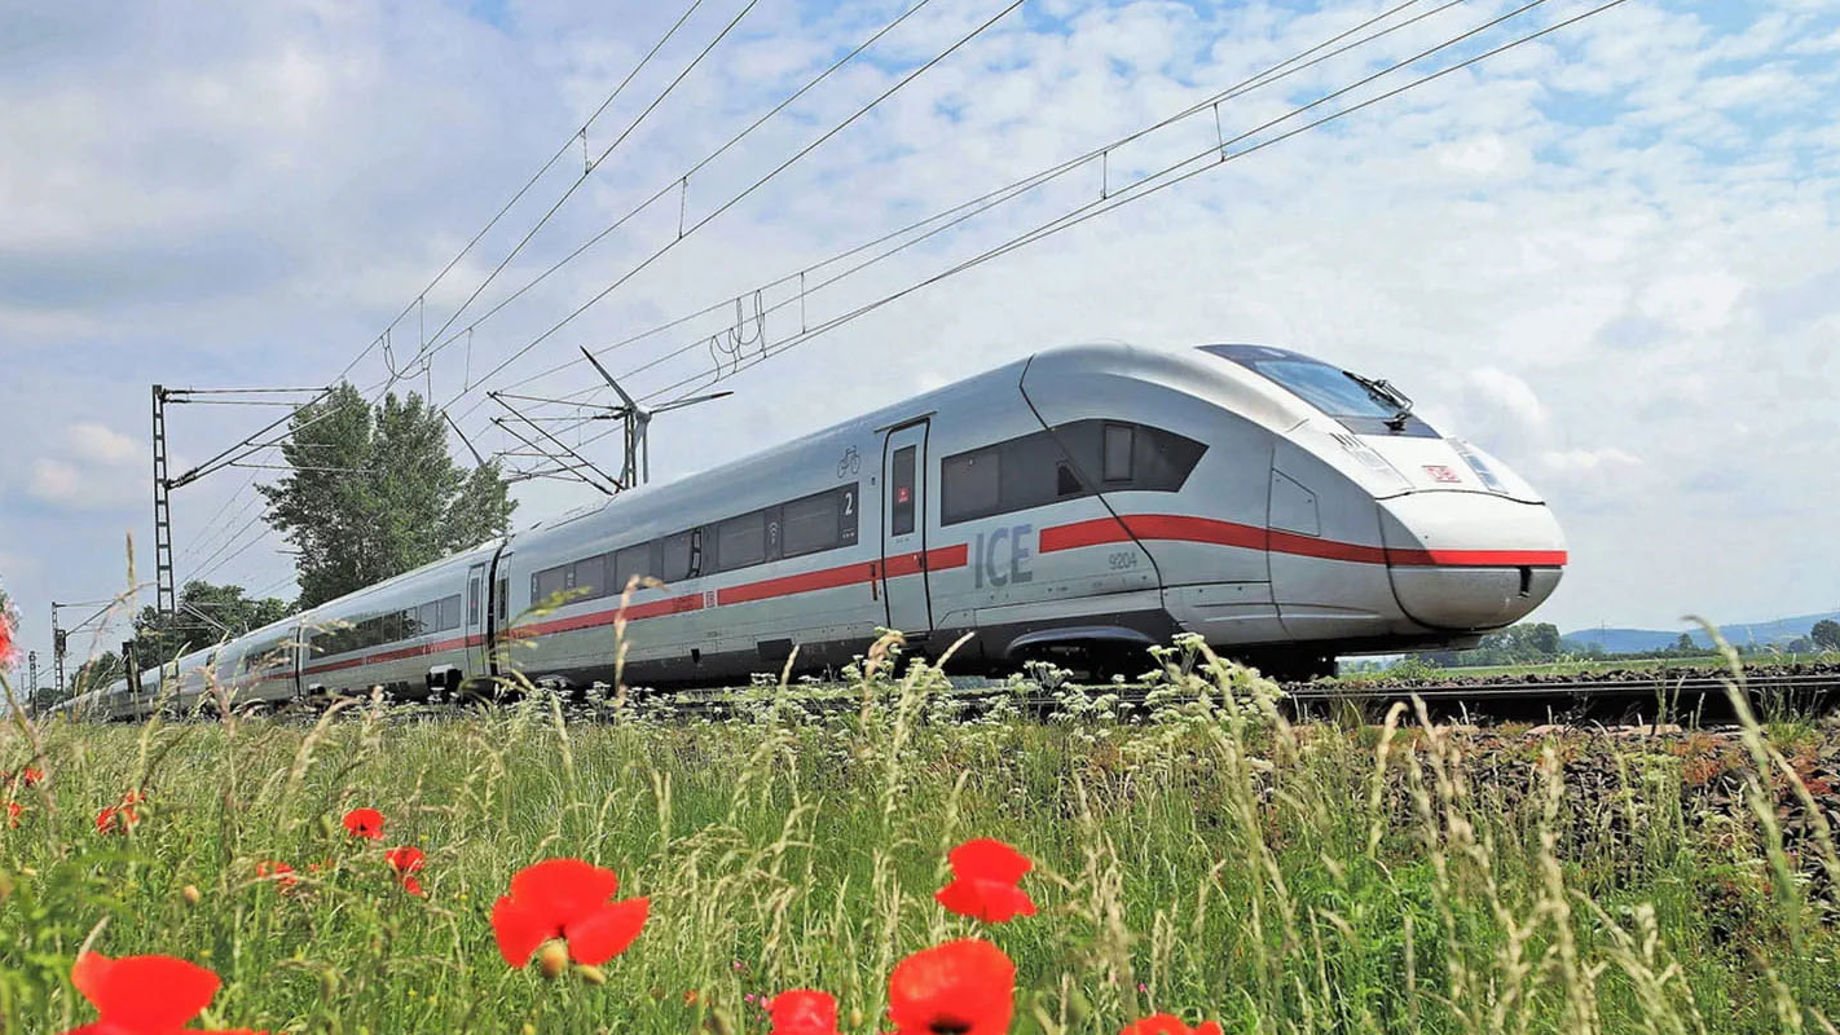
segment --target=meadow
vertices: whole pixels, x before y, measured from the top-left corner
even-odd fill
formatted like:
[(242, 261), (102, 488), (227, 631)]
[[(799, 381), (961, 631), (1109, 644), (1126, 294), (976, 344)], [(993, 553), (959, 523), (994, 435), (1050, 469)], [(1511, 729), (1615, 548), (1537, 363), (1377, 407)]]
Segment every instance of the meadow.
[[(1432, 725), (1396, 708), (1381, 725), (1290, 725), (1274, 705), (1277, 687), (1190, 644), (1170, 650), (1147, 716), (1123, 716), (1105, 698), (1037, 724), (998, 710), (957, 722), (941, 671), (879, 647), (852, 680), (853, 707), (813, 715), (769, 687), (745, 714), (717, 722), (662, 719), (600, 701), (586, 723), (555, 697), (533, 692), (511, 707), (440, 714), (357, 700), (312, 720), (151, 721), (134, 727), (13, 719), (0, 738), (17, 824), (0, 833), (0, 1031), (61, 1033), (96, 1019), (69, 979), (78, 951), (169, 954), (209, 967), (224, 980), (201, 1025), (294, 1032), (649, 1032), (766, 1033), (769, 997), (804, 986), (836, 995), (841, 1033), (889, 1031), (889, 973), (905, 956), (957, 937), (984, 937), (1016, 961), (1014, 1033), (1110, 1033), (1159, 1010), (1235, 1032), (1831, 1032), (1840, 1016), (1840, 882), (1824, 771), (1840, 748), (1840, 732), (1817, 723), (1747, 725), (1736, 735), (1621, 738), (1585, 731), (1532, 736)], [(632, 946), (599, 967), (510, 966), (495, 945), (491, 913), (519, 868), (549, 857), (577, 857), (618, 872), (620, 897), (646, 896), (650, 914)], [(1001, 838), (1035, 863), (1020, 883), (1039, 911), (998, 925), (953, 914), (936, 901), (952, 847), (972, 838)], [(385, 859), (399, 845), (425, 852), (414, 895)], [(353, 837), (341, 819), (360, 806), (380, 810), (382, 838)], [(133, 824), (97, 816), (132, 792)]]

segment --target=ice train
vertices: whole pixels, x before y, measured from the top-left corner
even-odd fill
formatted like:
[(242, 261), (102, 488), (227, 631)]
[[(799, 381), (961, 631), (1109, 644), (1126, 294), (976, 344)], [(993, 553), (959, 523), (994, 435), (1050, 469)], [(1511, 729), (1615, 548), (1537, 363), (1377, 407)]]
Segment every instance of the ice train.
[[(240, 703), (274, 702), (381, 686), (407, 698), (492, 684), (508, 663), (535, 681), (573, 689), (614, 680), (620, 592), (634, 575), (661, 580), (627, 602), (625, 683), (643, 686), (721, 684), (780, 669), (795, 647), (797, 671), (824, 671), (860, 653), (881, 627), (900, 629), (924, 652), (974, 634), (953, 660), (958, 672), (1004, 672), (1043, 657), (1102, 672), (1145, 670), (1144, 648), (1189, 630), (1226, 653), (1288, 678), (1329, 671), (1335, 655), (1463, 644), (1526, 616), (1555, 590), (1568, 556), (1551, 510), (1520, 477), (1478, 447), (1435, 431), (1393, 386), (1279, 347), (1214, 344), (1176, 352), (1104, 343), (1049, 350), (697, 475), (628, 492), (372, 586), (165, 666), (183, 709), (214, 680)], [(153, 669), (75, 702), (87, 714), (131, 718), (151, 708), (163, 673)]]

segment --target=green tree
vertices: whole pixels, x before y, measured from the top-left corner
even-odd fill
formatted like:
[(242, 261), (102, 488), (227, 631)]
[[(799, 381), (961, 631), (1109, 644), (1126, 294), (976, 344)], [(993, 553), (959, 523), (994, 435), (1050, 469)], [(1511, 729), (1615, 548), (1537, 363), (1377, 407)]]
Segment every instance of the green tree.
[(394, 576), (507, 532), (515, 506), (497, 463), (486, 463), (469, 474), (454, 464), (448, 453), (445, 420), (413, 392), (403, 400), (391, 393), (374, 409), (351, 384), (340, 384), (325, 400), (296, 412), (282, 453), (293, 471), (273, 485), (260, 487), (268, 502), (267, 522), (298, 548), (299, 607), (307, 608)]
[(1840, 650), (1840, 623), (1832, 619), (1824, 619), (1815, 623), (1811, 629), (1809, 638), (1818, 649), (1825, 650)]
[(78, 666), (71, 682), (71, 697), (108, 684), (123, 677), (122, 658), (112, 650), (104, 650), (101, 654), (91, 657)]
[(1697, 649), (1690, 634), (1684, 632), (1679, 635), (1673, 649), (1678, 654), (1687, 655), (1697, 653)]
[(250, 599), (242, 586), (218, 585), (194, 580), (186, 583), (180, 590), (176, 612), (169, 616), (151, 606), (145, 607), (135, 621), (135, 665), (142, 671), (170, 661), (183, 654), (195, 651), (285, 618), (292, 610), (280, 598)]

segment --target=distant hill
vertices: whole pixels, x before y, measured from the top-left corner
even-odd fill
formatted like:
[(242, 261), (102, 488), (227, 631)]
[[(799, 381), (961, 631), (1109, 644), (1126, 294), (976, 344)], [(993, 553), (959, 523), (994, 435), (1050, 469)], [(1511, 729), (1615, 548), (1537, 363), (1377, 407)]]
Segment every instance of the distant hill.
[[(1688, 632), (1699, 646), (1710, 646), (1710, 640), (1704, 633), (1684, 624), (1674, 631), (1630, 628), (1600, 628), (1584, 629), (1564, 634), (1561, 642), (1570, 651), (1586, 651), (1595, 644), (1605, 653), (1630, 653), (1663, 649), (1675, 645), (1681, 632)], [(1758, 645), (1781, 644), (1806, 635), (1815, 623), (1824, 619), (1840, 620), (1840, 611), (1784, 618), (1763, 622), (1720, 626), (1721, 632), (1733, 645)]]

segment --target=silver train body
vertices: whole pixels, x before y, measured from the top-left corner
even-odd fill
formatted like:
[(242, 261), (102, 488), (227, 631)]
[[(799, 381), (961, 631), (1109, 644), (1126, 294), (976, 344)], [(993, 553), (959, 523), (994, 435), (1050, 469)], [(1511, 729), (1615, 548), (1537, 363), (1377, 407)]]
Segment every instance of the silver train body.
[[(971, 632), (953, 662), (955, 671), (1014, 671), (1020, 662), (1041, 657), (1134, 673), (1150, 666), (1143, 649), (1190, 630), (1226, 653), (1288, 676), (1324, 671), (1335, 655), (1464, 644), (1524, 617), (1553, 592), (1567, 559), (1561, 533), (1547, 506), (1518, 476), (1476, 447), (1430, 429), (1391, 388), (1286, 350), (1229, 344), (1176, 352), (1096, 344), (1048, 351), (681, 481), (635, 490), (408, 573), (166, 666), (184, 709), (214, 680), (240, 704), (381, 687), (406, 696), (487, 684), (511, 665), (536, 682), (576, 688), (615, 680), (617, 618), (626, 619), (624, 682), (644, 686), (726, 683), (781, 669), (797, 647), (796, 671), (819, 671), (846, 663), (884, 628), (901, 629), (921, 651), (935, 651)], [(75, 703), (84, 713), (122, 719), (145, 713), (162, 676), (153, 670)], [(620, 592), (635, 575), (663, 583), (633, 592), (622, 613)]]

